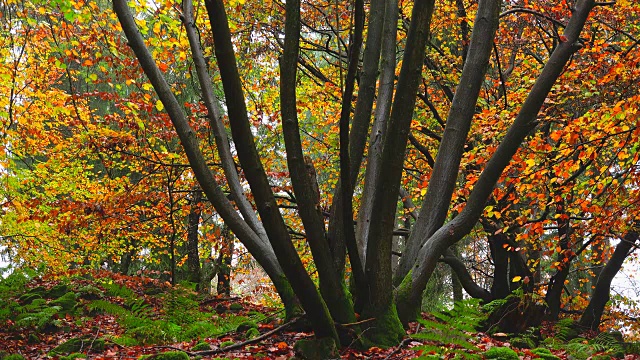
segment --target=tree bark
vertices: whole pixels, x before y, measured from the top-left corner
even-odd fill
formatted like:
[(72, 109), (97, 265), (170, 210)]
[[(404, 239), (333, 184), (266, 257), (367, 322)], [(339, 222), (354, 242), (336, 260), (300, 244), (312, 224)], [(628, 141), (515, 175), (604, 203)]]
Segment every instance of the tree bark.
[[(363, 158), (364, 150), (371, 120), (371, 112), (375, 95), (376, 84), (381, 50), (383, 27), (385, 21), (386, 5), (384, 0), (373, 0), (370, 6), (366, 46), (363, 56), (363, 64), (360, 76), (358, 95), (350, 133), (349, 131), (348, 138), (349, 160), (349, 171), (345, 173), (349, 179), (349, 188), (343, 186), (345, 180), (341, 178), (335, 190), (329, 227), (329, 240), (333, 250), (334, 262), (337, 269), (343, 269), (345, 261), (344, 254), (344, 246), (354, 241), (355, 235), (350, 233), (354, 230), (348, 230), (344, 225), (352, 227), (350, 215), (344, 214), (346, 205), (345, 201), (353, 196), (353, 187), (355, 186)], [(346, 89), (343, 98), (341, 121), (348, 121), (351, 111), (352, 90)], [(360, 258), (356, 263), (351, 259), (352, 271), (354, 271), (354, 264), (360, 265), (357, 276), (364, 277), (364, 256), (361, 245), (357, 247)], [(359, 52), (353, 52), (348, 65), (356, 71), (359, 63)], [(347, 86), (350, 78), (355, 80), (355, 72), (351, 76), (347, 74)], [(395, 35), (393, 39), (395, 65)], [(355, 34), (362, 34), (362, 29), (356, 30)], [(356, 249), (349, 251), (355, 253)]]
[(612, 281), (621, 268), (624, 261), (632, 251), (639, 238), (638, 232), (634, 231), (630, 231), (623, 237), (616, 247), (612, 256), (600, 273), (590, 301), (579, 322), (580, 326), (597, 331), (599, 327), (606, 303), (610, 300), (610, 289)]
[(213, 132), (217, 150), (227, 182), (229, 186), (232, 197), (244, 219), (266, 245), (270, 244), (263, 226), (259, 221), (252, 206), (245, 195), (244, 190), (239, 180), (232, 153), (230, 149), (229, 140), (222, 119), (219, 102), (214, 93), (213, 85), (209, 74), (207, 62), (204, 57), (200, 43), (200, 37), (196, 28), (195, 21), (193, 17), (193, 6), (191, 0), (185, 0), (182, 4), (182, 14), (181, 19), (185, 28), (189, 42), (196, 71), (201, 89), (203, 101), (208, 111), (209, 124)]
[(200, 189), (195, 189), (191, 192), (190, 207), (187, 224), (187, 244), (186, 248), (187, 254), (187, 266), (189, 274), (189, 281), (198, 284), (201, 278), (201, 272), (199, 250), (198, 248), (199, 244), (199, 235), (198, 231), (201, 214), (200, 202), (202, 201), (202, 193)]

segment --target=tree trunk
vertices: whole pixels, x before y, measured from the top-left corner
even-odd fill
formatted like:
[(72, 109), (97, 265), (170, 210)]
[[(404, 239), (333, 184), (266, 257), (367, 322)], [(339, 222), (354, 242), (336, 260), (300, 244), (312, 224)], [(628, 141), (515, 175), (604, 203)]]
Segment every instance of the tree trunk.
[(230, 280), (232, 259), (234, 248), (234, 238), (232, 233), (225, 227), (222, 233), (222, 246), (217, 261), (218, 274), (217, 287), (217, 294), (229, 297), (231, 290)]
[(634, 231), (630, 231), (623, 237), (616, 247), (612, 256), (600, 273), (590, 301), (579, 322), (580, 326), (597, 331), (599, 327), (602, 315), (606, 304), (610, 298), (610, 289), (612, 281), (621, 268), (624, 261), (631, 252), (639, 238), (638, 232)]
[(363, 314), (376, 318), (375, 328), (367, 334), (377, 343), (386, 344), (396, 343), (405, 334), (398, 320), (396, 310), (393, 305), (391, 270), (391, 244), (395, 222), (400, 180), (402, 175), (405, 152), (409, 130), (415, 104), (429, 30), (434, 7), (434, 0), (415, 2), (404, 57), (388, 128), (392, 130), (386, 136), (383, 148), (382, 163), (386, 166), (383, 176), (382, 172), (376, 174), (377, 185), (372, 207), (377, 210), (372, 213), (367, 249), (365, 273), (368, 281), (369, 293)]
[(198, 189), (192, 190), (190, 202), (191, 208), (188, 217), (187, 240), (187, 266), (189, 273), (189, 281), (196, 283), (200, 283), (201, 274), (199, 250), (198, 248), (199, 244), (199, 235), (198, 231), (201, 214), (200, 202), (202, 201), (202, 192)]

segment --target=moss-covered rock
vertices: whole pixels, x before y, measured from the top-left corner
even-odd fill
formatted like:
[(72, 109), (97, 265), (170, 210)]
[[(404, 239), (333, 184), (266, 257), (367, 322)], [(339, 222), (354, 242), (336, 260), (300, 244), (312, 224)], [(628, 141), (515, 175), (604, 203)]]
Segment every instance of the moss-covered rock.
[(244, 321), (237, 326), (236, 329), (237, 332), (242, 333), (246, 332), (248, 330), (253, 328), (256, 329), (258, 328), (257, 324), (253, 321), (249, 320), (245, 321)]
[(549, 360), (560, 360), (560, 358), (552, 354), (550, 350), (545, 348), (537, 348), (530, 351), (537, 356), (542, 359)]
[(519, 360), (517, 353), (513, 350), (507, 347), (493, 347), (485, 352), (484, 355), (486, 359), (507, 360)]
[(204, 351), (211, 350), (211, 345), (203, 340), (192, 347), (192, 351)]
[(33, 333), (32, 333), (30, 334), (29, 334), (27, 342), (29, 344), (37, 344), (41, 342), (41, 340), (38, 336)]
[(510, 344), (514, 347), (519, 348), (529, 349), (533, 348), (537, 345), (536, 344), (534, 340), (528, 337), (515, 337), (510, 340)]
[(54, 300), (49, 303), (53, 306), (61, 306), (61, 313), (71, 313), (74, 309), (77, 304), (76, 297), (75, 293), (71, 292), (67, 292), (67, 293), (60, 297)]
[(51, 289), (47, 290), (43, 293), (43, 297), (50, 299), (57, 299), (63, 296), (69, 292), (69, 289), (67, 285), (63, 284), (54, 285)]
[(166, 352), (152, 355), (144, 355), (138, 358), (139, 359), (144, 359), (165, 360), (188, 360), (190, 359), (188, 355), (184, 352), (180, 351), (168, 351), (170, 352)]
[(229, 341), (224, 341), (221, 343), (220, 344), (220, 348), (224, 348), (234, 344), (236, 343), (234, 341), (228, 340)]
[(244, 334), (245, 339), (251, 339), (260, 336), (260, 333), (258, 329), (256, 328), (249, 328)]
[(240, 311), (244, 309), (243, 305), (239, 303), (233, 303), (229, 306), (229, 310), (232, 311)]
[(338, 358), (339, 356), (335, 342), (332, 338), (322, 338), (320, 339), (306, 339), (297, 341), (294, 346), (294, 351), (298, 359), (313, 360), (322, 360), (334, 358)]
[(34, 300), (38, 299), (42, 299), (42, 295), (38, 293), (26, 293), (22, 295), (21, 295), (19, 299), (19, 301), (22, 305), (26, 305), (31, 304)]
[(96, 352), (100, 352), (104, 351), (105, 347), (105, 340), (101, 338), (94, 339), (90, 337), (86, 337), (82, 338), (74, 338), (67, 341), (61, 344), (52, 350), (49, 354), (51, 356), (67, 355), (72, 353), (76, 353), (81, 351), (92, 350)]

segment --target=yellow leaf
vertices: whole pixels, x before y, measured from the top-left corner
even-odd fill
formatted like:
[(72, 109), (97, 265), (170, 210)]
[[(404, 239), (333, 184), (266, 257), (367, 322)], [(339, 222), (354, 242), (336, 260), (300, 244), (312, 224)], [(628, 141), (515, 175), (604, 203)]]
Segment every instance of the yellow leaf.
[(158, 111), (162, 111), (164, 109), (164, 105), (163, 104), (160, 100), (158, 100), (155, 105), (155, 106)]
[(521, 276), (515, 276), (512, 280), (512, 282), (517, 282), (521, 280)]

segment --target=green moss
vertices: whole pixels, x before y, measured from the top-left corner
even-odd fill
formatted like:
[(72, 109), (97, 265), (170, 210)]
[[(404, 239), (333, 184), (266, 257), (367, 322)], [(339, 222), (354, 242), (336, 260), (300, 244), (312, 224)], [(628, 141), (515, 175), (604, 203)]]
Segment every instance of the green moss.
[(67, 360), (82, 359), (86, 359), (87, 357), (87, 355), (80, 353), (72, 353), (71, 355), (65, 356), (60, 357), (60, 360)]
[(419, 318), (419, 305), (412, 305), (409, 300), (412, 288), (412, 272), (410, 271), (405, 277), (397, 289), (396, 294), (396, 299), (397, 309), (398, 316), (402, 324), (406, 325), (410, 322), (415, 320), (415, 319)]
[(260, 333), (257, 328), (249, 328), (244, 334), (245, 339), (251, 339), (260, 336)]
[(75, 293), (71, 292), (67, 292), (67, 293), (51, 302), (51, 305), (56, 306), (61, 306), (61, 313), (71, 313), (77, 304), (76, 297)]
[(375, 323), (365, 334), (366, 338), (373, 344), (380, 347), (389, 347), (397, 345), (403, 338), (406, 334), (401, 322), (400, 322), (395, 304), (391, 304), (389, 309), (375, 316)]
[(297, 341), (294, 346), (294, 353), (303, 359), (310, 360), (321, 360), (333, 358), (338, 358), (339, 356), (335, 342), (332, 338), (321, 338), (319, 339), (306, 339)]
[(247, 320), (242, 322), (236, 327), (236, 331), (240, 333), (245, 332), (248, 330), (253, 328), (256, 329), (258, 328), (257, 324), (253, 321), (251, 320)]
[(510, 343), (513, 347), (520, 348), (530, 349), (535, 347), (535, 342), (533, 339), (526, 337), (515, 337), (510, 340)]
[(193, 345), (192, 351), (204, 351), (211, 350), (211, 345), (208, 343), (204, 341), (200, 342), (194, 346)]
[(229, 310), (234, 311), (240, 311), (244, 309), (244, 307), (240, 304), (238, 303), (234, 303), (229, 306)]
[(53, 349), (49, 354), (51, 356), (55, 356), (73, 353), (90, 349), (97, 352), (102, 352), (105, 348), (105, 343), (104, 339), (98, 338), (99, 339), (87, 338), (75, 338), (69, 340)]
[(486, 359), (509, 360), (519, 360), (517, 353), (513, 350), (509, 348), (505, 347), (493, 347), (484, 353)]
[(170, 352), (166, 352), (153, 355), (145, 355), (138, 358), (139, 359), (144, 359), (165, 360), (189, 360), (189, 354), (188, 356), (185, 352), (179, 351), (168, 351)]
[(560, 358), (552, 354), (550, 350), (545, 348), (538, 348), (531, 350), (532, 351), (530, 352), (536, 355), (540, 358), (547, 360), (560, 360)]
[(235, 342), (230, 340), (226, 341), (225, 341), (221, 343), (220, 344), (220, 348), (224, 348), (229, 346), (235, 344)]
[(41, 341), (39, 337), (33, 333), (29, 334), (29, 335), (27, 343), (30, 344), (37, 344)]
[(25, 360), (25, 357), (19, 354), (13, 354), (3, 357), (0, 358), (3, 360)]

